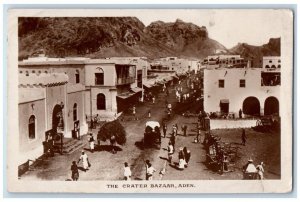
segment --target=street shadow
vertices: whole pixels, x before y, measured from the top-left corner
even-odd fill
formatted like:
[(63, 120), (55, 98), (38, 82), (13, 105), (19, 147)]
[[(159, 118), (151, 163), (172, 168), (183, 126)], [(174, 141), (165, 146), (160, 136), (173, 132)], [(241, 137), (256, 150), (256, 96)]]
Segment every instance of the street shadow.
[(74, 181), (71, 179), (67, 179), (64, 181)]
[(78, 165), (78, 170), (80, 170), (85, 172), (86, 171), (83, 167), (79, 166)]
[(173, 164), (175, 165), (172, 164), (169, 164), (169, 166), (177, 170), (182, 170), (180, 169), (179, 169), (177, 165)]
[(138, 177), (135, 177), (134, 180), (144, 180)]
[(158, 157), (163, 160), (167, 160), (168, 162), (168, 158), (164, 157), (160, 157), (162, 156)]
[(144, 150), (144, 146), (143, 141), (136, 141), (135, 144), (136, 147), (141, 150)]
[(84, 151), (88, 151), (91, 152), (93, 151), (89, 148), (83, 148)]
[(95, 151), (99, 152), (104, 151), (110, 152), (114, 149), (116, 151), (122, 151), (122, 148), (118, 146), (106, 145), (96, 145), (95, 148), (94, 152)]

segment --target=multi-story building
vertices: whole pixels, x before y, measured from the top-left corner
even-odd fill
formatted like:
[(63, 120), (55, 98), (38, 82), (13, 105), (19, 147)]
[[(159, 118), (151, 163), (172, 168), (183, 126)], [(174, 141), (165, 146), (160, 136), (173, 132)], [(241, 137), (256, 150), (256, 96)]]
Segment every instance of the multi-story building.
[[(275, 114), (279, 115), (280, 113), (279, 109), (280, 91), (280, 78), (281, 76), (279, 63), (277, 67), (269, 68), (246, 68), (242, 69), (238, 68), (227, 68), (205, 69), (204, 72), (204, 110), (207, 112), (232, 113), (238, 118), (240, 108), (242, 110), (244, 115), (255, 116), (268, 115)], [(271, 61), (269, 58), (265, 61)], [(280, 57), (275, 59), (279, 61)], [(276, 62), (272, 62), (273, 65)]]
[[(251, 63), (250, 61), (247, 61), (239, 55), (212, 55), (214, 56), (209, 56), (203, 60), (201, 65), (205, 67), (206, 68), (220, 68), (224, 67), (229, 68), (240, 68), (251, 67)], [(249, 62), (249, 65), (248, 63)]]

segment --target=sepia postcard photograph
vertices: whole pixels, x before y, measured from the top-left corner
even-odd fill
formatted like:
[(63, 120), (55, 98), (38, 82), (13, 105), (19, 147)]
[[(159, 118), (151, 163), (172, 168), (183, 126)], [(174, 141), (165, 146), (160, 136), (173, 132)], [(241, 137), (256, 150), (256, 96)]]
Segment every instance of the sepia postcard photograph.
[(293, 10), (285, 9), (75, 9), (10, 9), (8, 13), (8, 47), (7, 86), (8, 90), (7, 179), (9, 192), (110, 193), (286, 193), (292, 191), (292, 154), (293, 136), (292, 123), (294, 31)]

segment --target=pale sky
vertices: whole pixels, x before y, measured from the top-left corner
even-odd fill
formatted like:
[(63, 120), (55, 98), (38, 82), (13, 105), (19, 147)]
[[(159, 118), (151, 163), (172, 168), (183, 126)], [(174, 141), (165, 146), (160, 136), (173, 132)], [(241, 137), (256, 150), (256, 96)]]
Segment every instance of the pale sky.
[(227, 48), (231, 48), (239, 42), (243, 43), (247, 43), (251, 45), (261, 45), (267, 43), (270, 38), (274, 38), (281, 37), (285, 27), (284, 19), (286, 19), (286, 16), (292, 14), (287, 12), (282, 12), (282, 10), (229, 10), (224, 9), (214, 10), (142, 10), (131, 10), (130, 15), (138, 17), (147, 27), (151, 22), (159, 20), (166, 22), (174, 22), (178, 18), (186, 22), (191, 22), (199, 26), (206, 26), (209, 33), (209, 37), (216, 40), (222, 44)]

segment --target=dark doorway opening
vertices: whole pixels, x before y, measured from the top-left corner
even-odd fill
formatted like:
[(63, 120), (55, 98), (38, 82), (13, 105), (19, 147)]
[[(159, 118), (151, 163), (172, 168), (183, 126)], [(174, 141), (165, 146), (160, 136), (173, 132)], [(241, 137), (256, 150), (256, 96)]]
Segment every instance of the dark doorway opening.
[(279, 113), (279, 102), (277, 98), (273, 97), (269, 97), (265, 100), (264, 107), (264, 115), (271, 115), (275, 114), (278, 115)]
[(228, 114), (229, 112), (229, 100), (228, 99), (224, 99), (220, 101), (220, 112), (223, 114)]
[(245, 99), (243, 103), (243, 113), (247, 115), (258, 116), (260, 116), (260, 105), (259, 100), (255, 97), (249, 97)]

